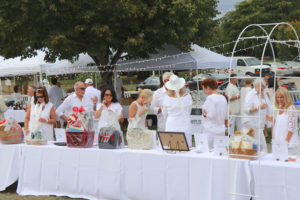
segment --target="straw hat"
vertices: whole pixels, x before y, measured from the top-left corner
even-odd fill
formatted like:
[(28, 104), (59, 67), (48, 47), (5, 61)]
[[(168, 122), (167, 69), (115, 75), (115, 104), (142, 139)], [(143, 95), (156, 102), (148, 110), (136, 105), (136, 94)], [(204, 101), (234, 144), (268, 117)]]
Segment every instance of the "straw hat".
[(185, 79), (183, 78), (179, 78), (179, 77), (175, 75), (171, 75), (168, 82), (165, 85), (167, 89), (177, 91), (184, 87), (185, 83)]

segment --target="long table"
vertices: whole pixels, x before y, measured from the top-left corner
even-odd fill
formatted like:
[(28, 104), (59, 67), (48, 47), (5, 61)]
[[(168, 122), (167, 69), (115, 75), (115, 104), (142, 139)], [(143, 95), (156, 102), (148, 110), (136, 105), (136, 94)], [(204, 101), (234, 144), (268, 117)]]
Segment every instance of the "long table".
[(20, 145), (0, 145), (0, 191), (4, 191), (7, 187), (17, 181), (19, 173), (20, 155)]
[(251, 162), (251, 170), (253, 174), (254, 186), (255, 196), (257, 196), (259, 200), (270, 200), (270, 199), (274, 200), (278, 199), (279, 200), (300, 200), (300, 159), (295, 162), (281, 162), (273, 160), (271, 154), (267, 154), (262, 160), (256, 160)]
[(236, 193), (251, 194), (250, 189), (251, 175), (248, 160), (229, 159), (225, 157), (215, 157), (210, 154), (198, 154), (193, 152), (172, 154), (155, 150), (143, 151), (125, 149), (115, 150), (106, 150), (94, 148), (86, 149), (82, 149), (59, 147), (51, 145), (43, 146), (33, 146), (21, 145), (22, 151), (17, 192), (21, 195), (52, 195), (73, 197), (91, 199), (144, 199), (148, 200), (167, 199), (192, 199), (218, 200), (221, 199), (250, 199), (250, 197), (240, 196), (235, 196)]

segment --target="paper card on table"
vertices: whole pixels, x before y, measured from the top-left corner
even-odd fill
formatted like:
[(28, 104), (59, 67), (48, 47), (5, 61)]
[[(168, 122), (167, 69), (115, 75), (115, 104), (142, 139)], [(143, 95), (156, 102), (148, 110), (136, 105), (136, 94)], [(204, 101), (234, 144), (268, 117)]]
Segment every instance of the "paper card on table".
[(288, 160), (288, 143), (284, 140), (279, 140), (273, 139), (272, 142), (272, 153), (273, 159), (280, 161), (284, 161)]
[(59, 142), (66, 142), (66, 134), (65, 129), (61, 128), (55, 128), (55, 133), (56, 141)]
[(202, 153), (209, 152), (208, 142), (207, 135), (205, 134), (198, 133), (194, 134), (195, 141), (196, 151), (197, 152)]
[(214, 152), (213, 150), (214, 155), (219, 156), (229, 155), (228, 154), (227, 150), (228, 142), (228, 137), (226, 136), (215, 136), (214, 139)]

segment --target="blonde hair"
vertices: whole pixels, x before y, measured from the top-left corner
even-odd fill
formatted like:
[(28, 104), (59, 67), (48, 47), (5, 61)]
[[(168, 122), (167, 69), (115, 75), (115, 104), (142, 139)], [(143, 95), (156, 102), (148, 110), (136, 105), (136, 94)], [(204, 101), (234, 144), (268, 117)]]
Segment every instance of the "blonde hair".
[(152, 92), (150, 89), (143, 89), (139, 88), (138, 90), (139, 94), (139, 98), (142, 97), (144, 97), (147, 102), (151, 102), (152, 100), (153, 93)]
[[(177, 95), (175, 94), (175, 90), (168, 90), (168, 95), (173, 96)], [(184, 94), (185, 88), (186, 87), (182, 87), (179, 91), (179, 95), (182, 96)]]
[(290, 94), (286, 88), (282, 87), (281, 87), (277, 89), (275, 95), (275, 99), (278, 95), (282, 95), (284, 99), (284, 104), (285, 104), (283, 108), (281, 108), (279, 104), (278, 105), (277, 100), (275, 100), (275, 104), (277, 108), (283, 109), (287, 109), (289, 106), (293, 105), (293, 101), (290, 95)]

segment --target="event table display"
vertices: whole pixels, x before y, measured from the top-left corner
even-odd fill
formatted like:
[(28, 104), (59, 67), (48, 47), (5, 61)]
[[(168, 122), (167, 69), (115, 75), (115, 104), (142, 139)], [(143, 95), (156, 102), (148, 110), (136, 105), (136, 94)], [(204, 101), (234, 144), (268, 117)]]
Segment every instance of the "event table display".
[[(232, 194), (236, 193), (245, 194), (250, 194), (250, 182), (251, 178), (249, 166), (249, 160), (229, 159), (226, 157), (213, 157), (211, 153), (199, 154), (192, 152), (171, 154), (157, 150), (134, 150), (126, 149), (108, 150), (95, 148), (83, 149), (62, 147), (58, 147), (53, 145), (37, 146), (21, 145), (22, 150), (22, 154), (17, 192), (21, 195), (53, 195), (92, 199), (196, 199), (211, 199), (215, 200), (224, 199), (232, 199)], [(251, 197), (238, 196), (234, 196), (238, 199), (248, 199)]]
[(261, 161), (257, 160), (251, 162), (251, 170), (253, 175), (254, 183), (254, 187), (255, 195), (259, 197), (254, 199), (265, 200), (300, 200), (300, 160), (295, 161), (283, 162), (273, 160), (271, 154), (267, 154), (269, 155), (264, 156)]
[(5, 189), (16, 181), (17, 181), (19, 173), (19, 163), (21, 155), (20, 154), (20, 147), (19, 143), (14, 145), (0, 145), (0, 191), (4, 191)]

